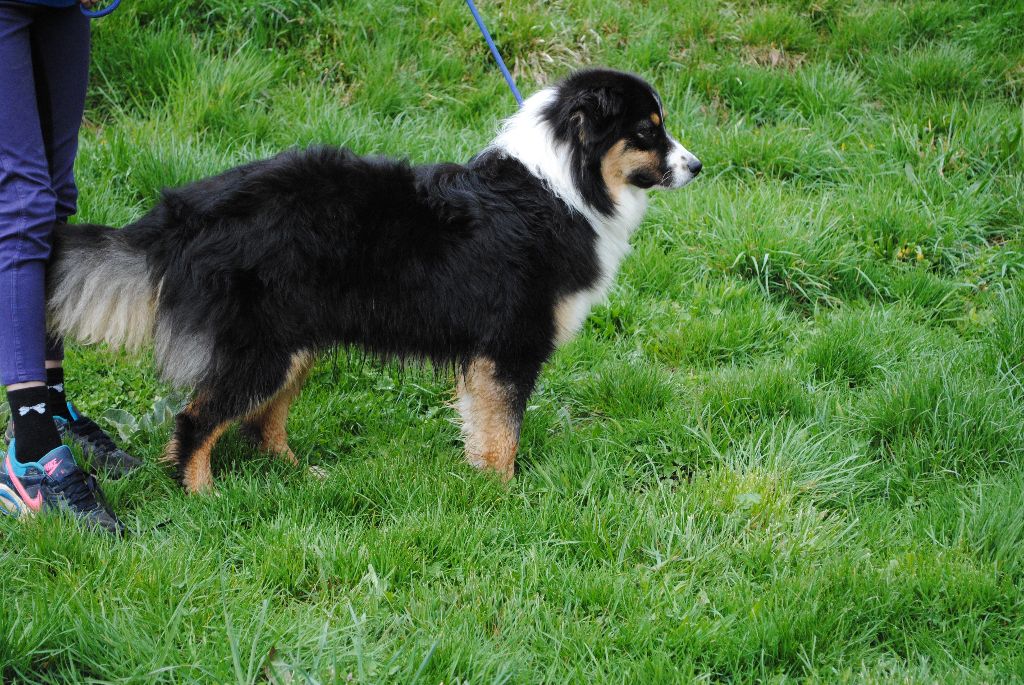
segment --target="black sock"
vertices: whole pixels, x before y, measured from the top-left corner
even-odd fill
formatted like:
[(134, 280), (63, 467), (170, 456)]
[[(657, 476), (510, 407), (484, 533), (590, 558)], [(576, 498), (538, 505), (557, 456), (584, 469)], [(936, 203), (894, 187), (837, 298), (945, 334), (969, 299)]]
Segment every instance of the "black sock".
[(37, 461), (50, 451), (60, 446), (61, 442), (55, 423), (47, 407), (48, 391), (46, 387), (38, 386), (7, 392), (16, 440), (16, 460), (22, 463)]
[(46, 381), (48, 389), (47, 408), (52, 416), (59, 416), (67, 420), (71, 420), (67, 405), (67, 400), (64, 388), (64, 373), (62, 367), (46, 369)]

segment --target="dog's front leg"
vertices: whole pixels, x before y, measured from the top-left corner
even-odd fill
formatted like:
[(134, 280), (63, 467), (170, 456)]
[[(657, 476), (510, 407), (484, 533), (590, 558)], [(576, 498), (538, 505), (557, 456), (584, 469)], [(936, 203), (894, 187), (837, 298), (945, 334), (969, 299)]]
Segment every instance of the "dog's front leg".
[(458, 378), (457, 395), (457, 408), (461, 418), (467, 460), (476, 467), (495, 471), (506, 481), (514, 475), (521, 424), (527, 400), (536, 379), (536, 371), (524, 372), (485, 357), (477, 357), (468, 364)]

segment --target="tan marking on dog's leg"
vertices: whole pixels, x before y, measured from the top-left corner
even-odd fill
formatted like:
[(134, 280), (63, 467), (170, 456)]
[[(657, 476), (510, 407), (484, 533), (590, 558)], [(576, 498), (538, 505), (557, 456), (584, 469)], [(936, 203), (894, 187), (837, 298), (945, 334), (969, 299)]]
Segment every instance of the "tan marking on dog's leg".
[(187, 456), (188, 461), (185, 465), (183, 471), (183, 484), (187, 492), (191, 494), (213, 491), (213, 481), (210, 461), (212, 449), (227, 427), (227, 422), (216, 427), (193, 453)]
[[(161, 463), (170, 466), (177, 466), (180, 462), (182, 457), (181, 448), (181, 444), (178, 432), (180, 429), (178, 421), (178, 416), (175, 419), (175, 429), (162, 454), (158, 460)], [(193, 419), (198, 416), (198, 408), (201, 404), (201, 398), (195, 397), (182, 409), (181, 413)]]
[(467, 460), (476, 467), (495, 470), (506, 481), (513, 476), (519, 437), (519, 420), (514, 416), (511, 404), (514, 389), (497, 379), (494, 361), (484, 358), (477, 358), (470, 363), (463, 374), (459, 375), (457, 390), (458, 397), (457, 408), (460, 413)]
[(246, 419), (246, 423), (258, 436), (261, 449), (278, 455), (293, 465), (298, 465), (298, 460), (287, 444), (287, 419), (291, 404), (299, 394), (314, 362), (313, 356), (303, 352), (293, 356), (292, 362), (283, 384), (276, 394), (253, 414)]
[(261, 449), (273, 453), (293, 465), (298, 465), (298, 459), (288, 445), (286, 424), (289, 411), (294, 395), (288, 394), (281, 394), (276, 397), (267, 407), (262, 419), (263, 423), (261, 429), (262, 436), (261, 443)]
[(180, 456), (180, 444), (176, 435), (172, 435), (164, 450), (162, 455), (158, 459), (159, 462), (166, 465), (175, 465), (178, 463)]

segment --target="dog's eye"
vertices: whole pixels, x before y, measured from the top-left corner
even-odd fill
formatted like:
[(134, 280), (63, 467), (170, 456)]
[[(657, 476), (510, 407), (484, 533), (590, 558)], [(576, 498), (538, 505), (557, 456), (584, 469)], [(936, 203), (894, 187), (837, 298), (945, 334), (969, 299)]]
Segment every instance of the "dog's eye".
[(637, 132), (641, 137), (648, 137), (654, 133), (655, 127), (651, 121), (647, 120), (642, 121), (638, 127)]

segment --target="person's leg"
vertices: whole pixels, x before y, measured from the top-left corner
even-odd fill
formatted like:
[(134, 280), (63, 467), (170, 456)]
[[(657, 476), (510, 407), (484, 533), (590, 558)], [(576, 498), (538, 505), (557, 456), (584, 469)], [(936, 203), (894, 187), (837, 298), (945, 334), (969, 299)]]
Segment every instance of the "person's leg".
[(58, 200), (52, 186), (39, 109), (32, 45), (32, 31), (51, 15), (47, 8), (0, 2), (0, 94), (0, 251), (0, 382), (6, 386), (15, 434), (0, 462), (0, 511), (20, 515), (48, 509), (65, 511), (90, 524), (119, 534), (124, 528), (105, 504), (94, 479), (79, 468), (70, 450), (61, 444), (53, 416), (48, 409), (45, 367), (45, 268), (50, 252), (50, 236), (57, 217)]
[(0, 129), (0, 382), (7, 386), (15, 427), (21, 438), (21, 450), (26, 459), (34, 460), (60, 444), (50, 415), (36, 412), (40, 391), (45, 402), (45, 266), (50, 252), (50, 232), (56, 217), (56, 196), (52, 189), (38, 113), (31, 52), (31, 27), (35, 10), (0, 3), (0, 62), (5, 66), (0, 72), (0, 119), (4, 124)]
[[(90, 46), (90, 22), (76, 7), (50, 11), (45, 21), (36, 22), (31, 28), (31, 48), (39, 116), (52, 187), (56, 200), (55, 213), (57, 222), (63, 222), (76, 213), (78, 193), (73, 169), (78, 147), (79, 131), (83, 117), (88, 77)], [(46, 349), (47, 384), (52, 391), (60, 385), (60, 392), (50, 394), (63, 396), (62, 380), (63, 343), (58, 337), (47, 337)], [(52, 397), (51, 410), (67, 418), (66, 400), (59, 403), (60, 397)]]
[[(73, 168), (78, 146), (79, 133), (85, 104), (90, 47), (90, 22), (76, 7), (48, 10), (44, 20), (34, 22), (30, 35), (38, 111), (51, 181), (56, 200), (55, 211), (57, 223), (63, 223), (76, 212), (78, 195)], [(46, 347), (46, 381), (48, 388), (48, 408), (57, 421), (62, 435), (82, 448), (93, 466), (113, 477), (119, 476), (141, 465), (140, 461), (120, 450), (107, 433), (88, 417), (81, 415), (67, 399), (64, 381), (62, 340), (48, 337)]]

